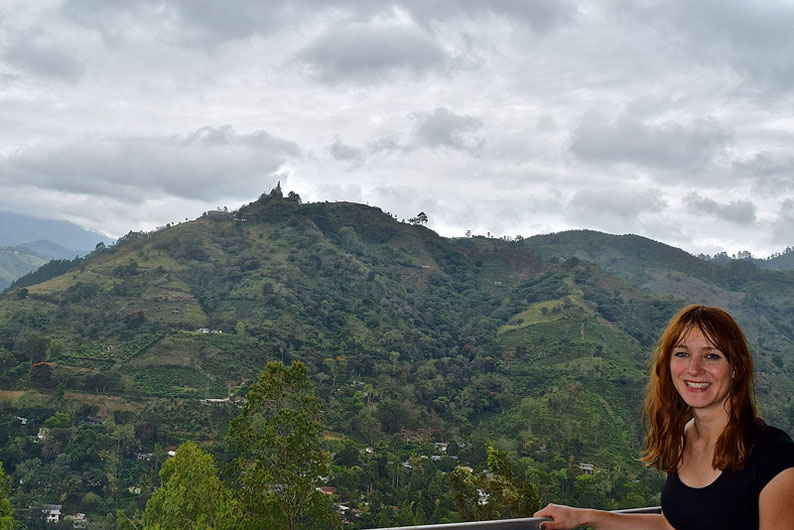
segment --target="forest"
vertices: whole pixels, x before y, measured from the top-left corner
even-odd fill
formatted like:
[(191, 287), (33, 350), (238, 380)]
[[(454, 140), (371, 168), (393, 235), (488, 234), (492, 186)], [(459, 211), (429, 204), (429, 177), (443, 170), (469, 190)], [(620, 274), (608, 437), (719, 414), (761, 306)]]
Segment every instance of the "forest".
[[(167, 519), (168, 509), (197, 503), (183, 494), (186, 483), (202, 485), (204, 495), (223, 500), (183, 525), (212, 527), (266, 521), (273, 527), (379, 527), (523, 516), (549, 501), (611, 509), (658, 505), (662, 475), (639, 462), (643, 437), (640, 404), (645, 388), (647, 363), (662, 326), (679, 308), (692, 301), (724, 306), (748, 333), (756, 359), (759, 404), (766, 420), (791, 432), (794, 425), (794, 272), (765, 270), (746, 260), (709, 261), (645, 238), (580, 231), (543, 235), (516, 241), (485, 237), (441, 238), (418, 220), (402, 224), (380, 209), (353, 203), (301, 203), (299, 196), (274, 190), (222, 220), (203, 218), (149, 233), (133, 233), (80, 259), (55, 262), (17, 281), (0, 296), (0, 461), (3, 465), (0, 518), (9, 513), (21, 528), (45, 527), (46, 510), (60, 504), (62, 525), (72, 526), (80, 513), (92, 528), (147, 528)], [(297, 428), (289, 411), (305, 413), (299, 447), (312, 471), (296, 472), (281, 446)], [(278, 386), (273, 380), (300, 372), (300, 390), (282, 395), (266, 408), (258, 397)], [(303, 492), (309, 506), (285, 508), (291, 487)], [(280, 475), (262, 461), (279, 461), (292, 475)], [(248, 498), (252, 483), (267, 499)], [(223, 516), (234, 511), (249, 520)]]

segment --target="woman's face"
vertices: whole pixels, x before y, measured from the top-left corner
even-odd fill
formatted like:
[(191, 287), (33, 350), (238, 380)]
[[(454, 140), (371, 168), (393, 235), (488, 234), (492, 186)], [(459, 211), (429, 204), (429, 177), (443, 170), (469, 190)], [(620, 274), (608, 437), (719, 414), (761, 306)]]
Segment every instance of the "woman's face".
[(687, 404), (694, 409), (708, 410), (717, 407), (722, 408), (730, 392), (732, 370), (725, 355), (712, 344), (697, 327), (693, 327), (681, 337), (673, 349), (670, 359), (670, 367), (672, 379), (678, 392)]

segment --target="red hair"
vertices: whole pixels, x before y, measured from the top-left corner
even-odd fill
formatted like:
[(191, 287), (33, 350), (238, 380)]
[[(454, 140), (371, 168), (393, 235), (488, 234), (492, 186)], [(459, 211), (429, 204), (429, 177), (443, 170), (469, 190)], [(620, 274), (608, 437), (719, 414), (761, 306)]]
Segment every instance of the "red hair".
[(690, 330), (697, 328), (715, 348), (724, 354), (732, 370), (731, 386), (727, 400), (728, 422), (717, 441), (711, 467), (722, 470), (739, 470), (744, 467), (754, 438), (762, 422), (757, 416), (754, 400), (753, 370), (753, 360), (744, 334), (731, 316), (721, 308), (690, 304), (673, 317), (660, 339), (649, 367), (650, 377), (644, 407), (643, 423), (646, 431), (646, 447), (642, 459), (646, 464), (668, 472), (675, 472), (680, 464), (685, 449), (684, 427), (692, 417), (692, 412), (674, 386), (670, 370), (670, 359), (674, 348)]

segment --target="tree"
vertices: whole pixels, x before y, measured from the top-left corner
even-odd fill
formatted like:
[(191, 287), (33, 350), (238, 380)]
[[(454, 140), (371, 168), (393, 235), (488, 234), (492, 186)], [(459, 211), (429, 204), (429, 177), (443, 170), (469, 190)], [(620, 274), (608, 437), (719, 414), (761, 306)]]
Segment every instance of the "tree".
[(10, 493), (10, 479), (4, 473), (2, 462), (0, 462), (0, 530), (11, 530), (17, 527), (13, 517), (13, 509), (8, 498), (8, 494)]
[(325, 449), (320, 420), (320, 404), (308, 380), (306, 366), (300, 362), (294, 362), (288, 368), (281, 362), (270, 362), (252, 384), (241, 412), (230, 424), (229, 438), (240, 454), (229, 467), (239, 483), (238, 495), (246, 528), (336, 528), (342, 524), (333, 510), (331, 498), (315, 489), (319, 486), (319, 477), (329, 475), (330, 455)]
[(409, 221), (412, 224), (419, 224), (423, 225), (427, 224), (428, 220), (428, 218), (424, 211), (418, 213), (417, 216), (410, 218)]
[(23, 353), (25, 354), (32, 364), (38, 363), (44, 361), (46, 358), (46, 353), (50, 340), (46, 337), (41, 336), (37, 334), (31, 334), (26, 339), (23, 348)]
[(147, 503), (143, 517), (143, 525), (145, 529), (157, 529), (161, 528), (174, 529), (202, 528), (223, 529), (242, 528), (237, 519), (237, 505), (230, 492), (218, 478), (212, 457), (203, 451), (193, 442), (185, 442), (177, 449), (175, 457), (165, 461), (160, 471), (161, 487), (157, 489)]
[(51, 364), (47, 362), (36, 362), (31, 368), (29, 372), (31, 379), (38, 382), (42, 384), (47, 384), (52, 381), (53, 369)]
[(487, 463), (490, 473), (482, 472), (474, 474), (463, 468), (458, 468), (449, 475), (455, 507), (464, 520), (487, 520), (528, 517), (540, 508), (540, 500), (536, 488), (525, 480), (517, 477), (513, 471), (511, 463), (504, 453), (489, 446), (487, 450)]

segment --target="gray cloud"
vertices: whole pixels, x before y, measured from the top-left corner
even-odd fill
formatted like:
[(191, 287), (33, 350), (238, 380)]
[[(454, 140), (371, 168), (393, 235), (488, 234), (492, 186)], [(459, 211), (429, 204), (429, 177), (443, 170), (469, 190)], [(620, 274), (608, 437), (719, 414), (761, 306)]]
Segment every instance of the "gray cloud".
[(82, 77), (84, 70), (84, 65), (61, 43), (44, 34), (36, 32), (19, 32), (8, 38), (6, 44), (0, 48), (0, 59), (14, 68), (41, 78), (60, 80), (72, 83), (76, 82)]
[(673, 45), (681, 47), (708, 66), (727, 63), (750, 83), (750, 88), (770, 94), (769, 88), (783, 96), (794, 79), (794, 56), (789, 52), (794, 46), (794, 6), (787, 2), (778, 1), (766, 2), (748, 2), (740, 0), (702, 0), (694, 2), (685, 0), (654, 0), (639, 2), (628, 1), (617, 2), (620, 12), (630, 14), (642, 24), (672, 37), (670, 41)]
[(86, 139), (57, 145), (41, 144), (22, 149), (0, 159), (0, 184), (9, 185), (22, 180), (33, 187), (137, 201), (164, 195), (209, 201), (219, 196), (238, 196), (244, 198), (255, 196), (271, 180), (266, 177), (278, 171), (288, 158), (298, 156), (301, 152), (296, 144), (261, 131), (248, 134), (238, 134), (229, 126), (215, 128), (206, 126), (186, 136), (166, 138), (155, 137)]
[(400, 151), (407, 152), (411, 150), (410, 146), (400, 144), (396, 136), (387, 136), (379, 138), (372, 141), (367, 144), (367, 151), (372, 154), (374, 154), (385, 151)]
[(571, 149), (579, 157), (586, 160), (605, 162), (625, 162), (659, 168), (679, 169), (706, 165), (730, 140), (732, 135), (721, 125), (713, 119), (699, 119), (687, 124), (672, 122), (655, 123), (637, 118), (624, 112), (611, 120), (593, 116), (586, 117), (572, 133)]
[(334, 159), (342, 161), (350, 162), (355, 166), (359, 165), (366, 159), (366, 154), (363, 149), (358, 147), (344, 144), (338, 139), (328, 148)]
[(623, 189), (581, 190), (575, 193), (567, 206), (567, 219), (575, 225), (583, 227), (597, 227), (611, 231), (627, 231), (636, 230), (639, 225), (638, 220), (643, 214), (652, 214), (660, 212), (667, 205), (661, 198), (658, 190), (634, 190), (626, 188)]
[(792, 234), (794, 234), (794, 199), (790, 198), (786, 198), (782, 202), (773, 225), (773, 238), (775, 242), (786, 247), (793, 246), (792, 241)]
[(753, 154), (752, 156), (734, 161), (730, 169), (734, 173), (753, 182), (755, 190), (765, 195), (779, 195), (782, 190), (794, 190), (794, 157), (786, 153), (779, 153), (767, 151), (763, 151)]
[[(793, 66), (794, 6), (786, 2), (627, 0), (395, 0), (383, 3), (366, 0), (231, 0), (223, 5), (209, 0), (56, 0), (52, 2), (0, 2), (0, 187), (4, 202), (89, 220), (96, 229), (112, 223), (114, 233), (163, 223), (178, 211), (189, 217), (211, 204), (250, 200), (288, 173), (291, 185), (306, 199), (366, 201), (410, 217), (426, 205), (378, 190), (388, 183), (439, 201), (426, 210), (441, 233), (459, 235), (467, 228), (525, 234), (582, 227), (655, 235), (695, 252), (747, 248), (757, 253), (771, 252), (773, 225), (781, 239), (792, 216), (777, 207), (794, 192), (794, 162), (789, 149), (794, 133), (788, 115)], [(689, 201), (702, 207), (696, 215), (679, 199), (690, 190), (700, 192)], [(196, 128), (205, 123), (230, 123), (232, 127)], [(675, 197), (668, 209), (659, 197)]]
[(221, 40), (242, 39), (258, 33), (268, 33), (277, 25), (281, 11), (287, 3), (282, 0), (270, 0), (266, 2), (253, 2), (246, 0), (226, 0), (222, 2), (211, 0), (181, 0), (173, 3), (183, 20), (203, 30), (207, 34)]
[(778, 89), (788, 90), (794, 80), (794, 58), (790, 52), (794, 44), (794, 6), (786, 2), (765, 2), (752, 4), (738, 0), (717, 1), (708, 0), (700, 2), (681, 2), (682, 8), (677, 22), (689, 31), (693, 42), (699, 44), (710, 40), (710, 53), (725, 57), (725, 48), (729, 50), (729, 60), (737, 71), (747, 76), (755, 83), (762, 85), (771, 85)]
[(414, 14), (418, 20), (446, 20), (460, 16), (478, 18), (484, 15), (491, 15), (504, 18), (509, 21), (528, 25), (532, 29), (538, 32), (545, 32), (570, 22), (576, 17), (578, 10), (572, 2), (552, 0), (534, 0), (529, 2), (522, 0), (492, 0), (485, 2), (481, 0), (462, 0), (451, 2), (444, 0), (405, 0), (402, 5)]
[(725, 204), (718, 203), (712, 199), (701, 197), (697, 192), (693, 192), (686, 195), (683, 200), (685, 206), (689, 209), (694, 210), (694, 214), (704, 213), (735, 223), (744, 225), (753, 223), (756, 218), (756, 207), (751, 201), (745, 201), (735, 200)]
[(549, 31), (573, 20), (578, 12), (573, 2), (560, 0), (534, 0), (530, 2), (519, 0), (493, 0), (486, 2), (475, 0), (462, 0), (454, 2), (443, 0), (397, 0), (389, 3), (373, 2), (368, 0), (273, 0), (266, 2), (253, 2), (246, 0), (231, 0), (221, 3), (210, 0), (172, 0), (165, 3), (154, 0), (130, 0), (119, 3), (96, 0), (65, 0), (59, 9), (65, 18), (99, 31), (107, 38), (113, 39), (128, 29), (130, 18), (151, 22), (153, 15), (170, 20), (171, 31), (177, 30), (190, 40), (214, 45), (227, 41), (244, 39), (254, 35), (270, 35), (286, 27), (295, 27), (315, 17), (329, 16), (348, 21), (368, 22), (378, 17), (389, 17), (396, 7), (409, 13), (416, 22), (425, 26), (462, 19), (472, 19), (490, 15), (514, 23), (525, 24), (538, 33)]
[(322, 82), (333, 83), (353, 81), (361, 83), (377, 83), (399, 72), (406, 72), (416, 75), (420, 75), (445, 69), (449, 58), (444, 49), (425, 32), (413, 26), (383, 25), (355, 23), (338, 28), (332, 29), (301, 50), (297, 55), (298, 59), (310, 67)]
[(285, 9), (288, 3), (284, 0), (271, 0), (267, 2), (252, 2), (244, 0), (229, 0), (221, 3), (210, 0), (170, 0), (166, 2), (155, 0), (128, 0), (124, 2), (108, 2), (100, 0), (65, 0), (60, 7), (60, 13), (66, 20), (99, 32), (107, 41), (116, 42), (127, 33), (136, 29), (136, 23), (144, 24), (157, 30), (160, 38), (165, 41), (175, 40), (191, 46), (198, 44), (215, 45), (228, 41), (245, 39), (253, 35), (266, 35), (278, 29), (286, 14)]
[[(484, 138), (476, 133), (484, 126), (482, 120), (473, 116), (457, 114), (443, 107), (438, 107), (431, 111), (420, 111), (408, 113), (408, 118), (414, 122), (408, 136), (407, 142), (401, 143), (398, 134), (384, 136), (371, 141), (366, 145), (366, 153), (372, 155), (384, 152), (398, 152), (404, 154), (423, 149), (447, 148), (466, 152), (477, 157), (485, 144)], [(344, 145), (337, 140), (331, 147), (331, 153), (334, 158), (340, 160), (362, 160), (365, 155), (365, 151), (357, 147)]]
[(447, 147), (459, 150), (465, 150), (475, 154), (481, 149), (484, 143), (484, 139), (473, 134), (482, 127), (482, 120), (468, 115), (458, 115), (441, 106), (430, 112), (413, 112), (409, 117), (415, 121), (415, 125), (411, 135), (413, 145), (419, 147)]

